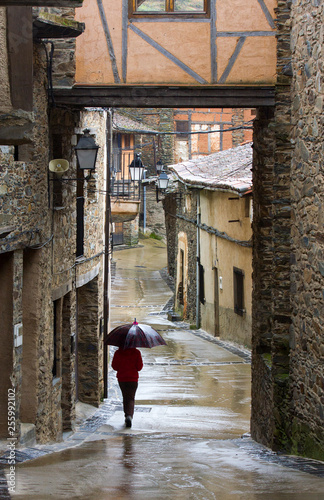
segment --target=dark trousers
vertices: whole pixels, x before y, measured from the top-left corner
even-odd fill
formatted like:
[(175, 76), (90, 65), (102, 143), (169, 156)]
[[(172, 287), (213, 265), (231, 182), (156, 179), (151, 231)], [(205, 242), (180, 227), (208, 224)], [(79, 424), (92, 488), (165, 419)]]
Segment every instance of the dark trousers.
[(123, 410), (124, 408), (125, 417), (129, 416), (133, 417), (134, 412), (135, 400), (135, 396), (138, 385), (138, 382), (123, 382), (119, 381), (119, 385), (122, 393), (123, 399)]

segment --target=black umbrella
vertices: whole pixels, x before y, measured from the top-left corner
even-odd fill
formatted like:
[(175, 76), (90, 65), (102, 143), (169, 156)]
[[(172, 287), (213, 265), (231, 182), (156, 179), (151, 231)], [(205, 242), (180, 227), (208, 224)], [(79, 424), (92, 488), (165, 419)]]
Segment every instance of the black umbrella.
[(104, 344), (120, 347), (125, 349), (130, 348), (139, 347), (150, 348), (161, 345), (166, 345), (166, 343), (159, 333), (150, 326), (143, 324), (138, 324), (135, 319), (135, 322), (118, 326), (110, 332), (104, 341)]

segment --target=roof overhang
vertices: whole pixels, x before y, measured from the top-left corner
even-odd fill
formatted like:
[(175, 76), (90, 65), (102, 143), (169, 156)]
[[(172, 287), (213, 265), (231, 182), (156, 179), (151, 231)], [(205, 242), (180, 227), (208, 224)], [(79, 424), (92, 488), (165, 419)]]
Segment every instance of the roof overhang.
[(47, 13), (40, 13), (42, 14), (33, 21), (33, 35), (34, 39), (52, 39), (75, 38), (82, 34), (85, 28), (85, 24), (77, 22), (73, 20)]
[(0, 6), (22, 6), (55, 7), (81, 7), (83, 3), (83, 0), (0, 0)]
[(197, 86), (169, 85), (122, 85), (102, 85), (98, 86), (82, 85), (76, 85), (70, 88), (55, 88), (54, 93), (56, 104), (78, 108), (89, 107), (148, 107), (175, 108), (199, 107), (203, 108), (210, 107), (224, 107), (251, 108), (263, 106), (274, 106), (275, 100), (275, 86), (229, 86), (217, 85), (209, 86), (201, 85)]
[(0, 113), (0, 145), (18, 145), (22, 144), (31, 143), (33, 138), (34, 115), (33, 112), (28, 112), (20, 109), (18, 110), (13, 110), (4, 114)]

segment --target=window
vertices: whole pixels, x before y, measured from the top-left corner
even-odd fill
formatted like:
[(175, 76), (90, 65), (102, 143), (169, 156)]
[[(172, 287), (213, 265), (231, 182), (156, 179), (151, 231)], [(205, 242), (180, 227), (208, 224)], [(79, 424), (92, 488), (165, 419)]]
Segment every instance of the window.
[(145, 16), (158, 16), (168, 15), (175, 16), (182, 16), (207, 17), (209, 13), (209, 0), (129, 0), (130, 9), (129, 10), (130, 17)]
[(122, 148), (128, 150), (134, 147), (134, 134), (122, 134), (123, 140), (123, 144)]
[(187, 121), (177, 121), (175, 122), (176, 126), (177, 137), (181, 139), (188, 139), (189, 127), (189, 122)]
[(244, 273), (243, 271), (239, 269), (234, 267), (233, 270), (234, 276), (233, 274), (234, 282), (234, 312), (242, 317), (245, 311), (244, 306)]
[(205, 293), (204, 274), (204, 268), (202, 264), (200, 262), (199, 265), (199, 299), (202, 304), (205, 304)]

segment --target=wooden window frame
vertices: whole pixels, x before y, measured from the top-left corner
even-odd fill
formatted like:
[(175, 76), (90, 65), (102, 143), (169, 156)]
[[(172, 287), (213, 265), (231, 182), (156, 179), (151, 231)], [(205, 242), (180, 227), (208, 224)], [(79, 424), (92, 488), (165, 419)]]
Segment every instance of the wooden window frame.
[(166, 0), (166, 10), (163, 12), (156, 12), (152, 11), (142, 12), (136, 11), (136, 0), (128, 0), (129, 4), (129, 18), (159, 18), (172, 17), (185, 19), (198, 18), (210, 18), (210, 0), (204, 0), (204, 12), (198, 12), (174, 11), (174, 0)]

